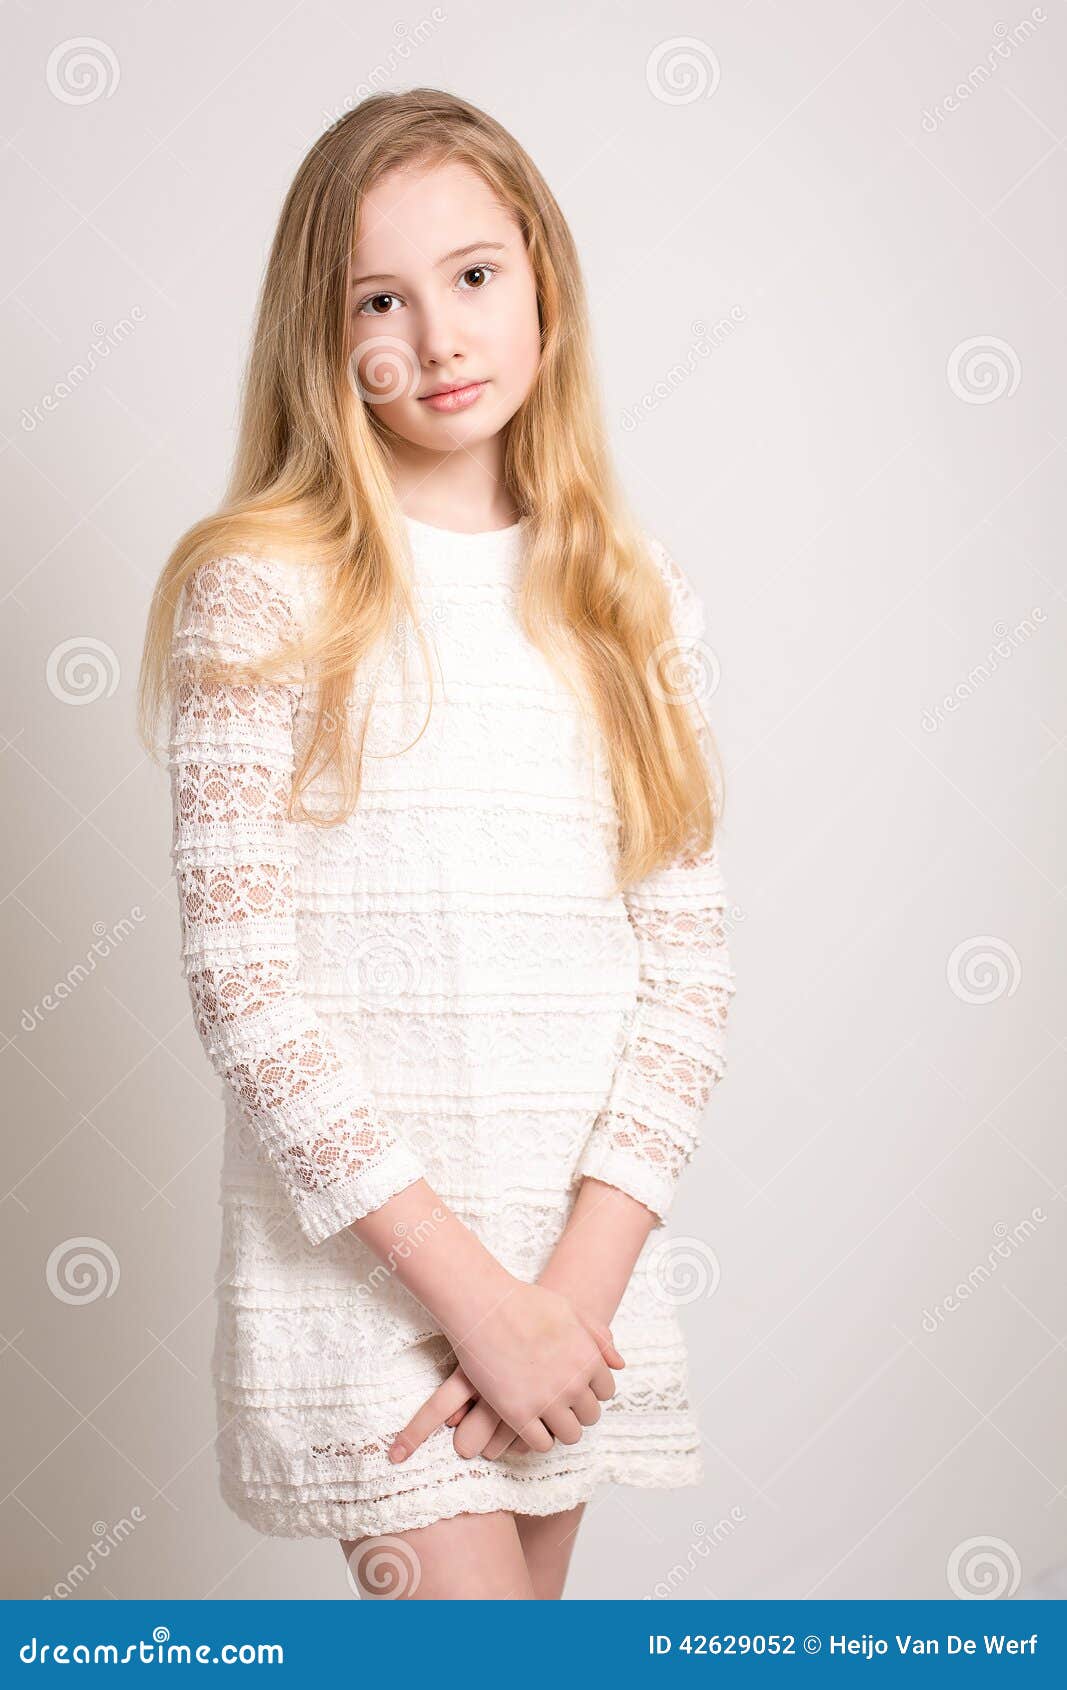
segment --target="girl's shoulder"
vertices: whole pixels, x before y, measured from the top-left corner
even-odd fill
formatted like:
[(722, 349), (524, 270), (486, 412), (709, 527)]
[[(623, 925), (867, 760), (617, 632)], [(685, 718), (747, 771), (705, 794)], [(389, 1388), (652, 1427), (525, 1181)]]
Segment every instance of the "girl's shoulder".
[(312, 574), (306, 566), (273, 552), (264, 554), (247, 548), (216, 552), (200, 561), (184, 582), (178, 624), (178, 634), (203, 637), (247, 651), (267, 652), (279, 642), (297, 639), (307, 624), (313, 608)]

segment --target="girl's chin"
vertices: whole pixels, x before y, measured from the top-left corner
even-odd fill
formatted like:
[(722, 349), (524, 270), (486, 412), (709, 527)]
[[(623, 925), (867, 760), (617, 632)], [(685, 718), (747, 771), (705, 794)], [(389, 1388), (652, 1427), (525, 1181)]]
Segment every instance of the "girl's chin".
[(438, 414), (416, 420), (416, 425), (407, 431), (419, 443), (432, 447), (451, 440), (460, 440), (467, 446), (492, 438), (500, 431), (500, 423), (482, 414), (477, 420), (472, 416), (468, 418), (463, 412), (452, 414)]

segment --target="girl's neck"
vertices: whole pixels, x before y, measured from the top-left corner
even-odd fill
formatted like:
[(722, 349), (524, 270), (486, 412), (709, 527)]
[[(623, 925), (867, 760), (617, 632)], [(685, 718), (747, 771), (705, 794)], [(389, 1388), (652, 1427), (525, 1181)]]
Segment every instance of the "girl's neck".
[(520, 514), (514, 499), (503, 483), (500, 472), (503, 466), (482, 461), (476, 453), (459, 452), (439, 462), (436, 467), (428, 469), (425, 460), (410, 464), (401, 459), (395, 463), (393, 480), (398, 501), (404, 514), (427, 525), (459, 532), (478, 533), (510, 527), (518, 521)]

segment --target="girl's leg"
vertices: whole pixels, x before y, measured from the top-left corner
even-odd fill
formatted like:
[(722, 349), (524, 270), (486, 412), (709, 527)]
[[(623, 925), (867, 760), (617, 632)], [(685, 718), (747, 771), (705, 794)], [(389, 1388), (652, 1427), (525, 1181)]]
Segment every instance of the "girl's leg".
[(464, 1514), (400, 1533), (339, 1541), (348, 1562), (350, 1579), (364, 1599), (454, 1600), (459, 1599), (533, 1599), (535, 1595), (513, 1514), (505, 1510), (482, 1514)]
[(529, 1571), (535, 1600), (552, 1600), (561, 1598), (578, 1527), (586, 1503), (581, 1503), (568, 1511), (545, 1516), (515, 1515), (517, 1531)]

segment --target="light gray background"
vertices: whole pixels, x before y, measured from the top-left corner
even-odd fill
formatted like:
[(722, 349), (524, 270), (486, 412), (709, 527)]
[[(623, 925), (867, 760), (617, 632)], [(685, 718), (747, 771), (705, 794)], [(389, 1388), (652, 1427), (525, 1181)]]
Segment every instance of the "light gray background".
[[(3, 180), (9, 239), (3, 260), (5, 568), (4, 1092), (11, 1120), (4, 1185), (2, 1506), (6, 1595), (57, 1595), (102, 1528), (130, 1532), (77, 1588), (86, 1597), (349, 1597), (337, 1545), (259, 1538), (216, 1497), (210, 1370), (222, 1098), (195, 1038), (180, 970), (166, 784), (133, 739), (134, 688), (150, 586), (179, 531), (216, 504), (224, 481), (256, 288), (284, 191), (311, 140), (369, 82), (448, 87), (489, 108), (530, 150), (560, 198), (583, 255), (608, 413), (623, 478), (646, 525), (668, 543), (703, 592), (722, 680), (711, 706), (729, 778), (723, 848), (737, 980), (730, 1063), (673, 1217), (697, 1260), (696, 1295), (683, 1310), (707, 1452), (707, 1486), (673, 1493), (603, 1487), (587, 1512), (569, 1586), (573, 1597), (933, 1597), (1019, 1591), (1067, 1554), (1064, 1261), (1062, 781), (1064, 776), (1063, 597), (1067, 28), (1060, 0), (1030, 12), (956, 0), (676, 6), (462, 4), (387, 14), (324, 1), (226, 4), (6, 7)], [(82, 1237), (105, 1266), (80, 1301), (48, 1259)], [(87, 84), (50, 54), (83, 35), (97, 38)]]

